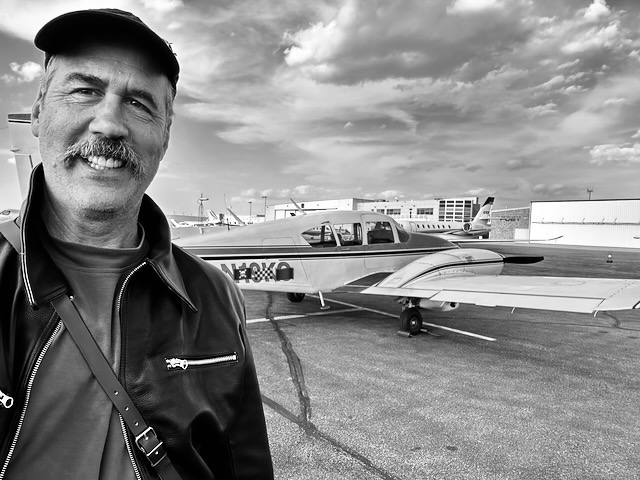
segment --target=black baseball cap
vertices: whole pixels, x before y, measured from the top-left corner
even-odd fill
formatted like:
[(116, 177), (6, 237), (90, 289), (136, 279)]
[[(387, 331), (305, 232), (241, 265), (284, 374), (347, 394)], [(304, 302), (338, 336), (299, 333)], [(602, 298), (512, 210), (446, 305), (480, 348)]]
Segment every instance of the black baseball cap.
[(82, 41), (83, 37), (101, 38), (118, 37), (132, 40), (138, 46), (144, 49), (159, 66), (175, 88), (179, 74), (179, 64), (170, 44), (159, 36), (144, 23), (141, 19), (129, 12), (117, 9), (105, 8), (101, 9), (90, 9), (66, 13), (55, 18), (44, 25), (36, 35), (34, 42), (36, 47), (45, 52), (45, 70), (52, 54), (56, 54), (68, 47)]

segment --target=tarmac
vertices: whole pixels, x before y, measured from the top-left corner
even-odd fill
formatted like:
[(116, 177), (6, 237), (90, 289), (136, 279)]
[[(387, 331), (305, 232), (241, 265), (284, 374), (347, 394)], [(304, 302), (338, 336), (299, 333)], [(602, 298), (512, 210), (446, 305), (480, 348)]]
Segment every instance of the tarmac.
[[(640, 479), (640, 382), (637, 375), (640, 341), (640, 312), (632, 311), (588, 315), (534, 310), (465, 306), (447, 313), (423, 311), (423, 319), (435, 336), (424, 333), (410, 338), (397, 335), (400, 306), (390, 298), (352, 294), (324, 294), (330, 308), (322, 311), (318, 297), (309, 296), (301, 303), (290, 303), (284, 294), (245, 291), (249, 334), (260, 382), (277, 480), (451, 479)], [(510, 254), (544, 254), (546, 260), (536, 265), (507, 265), (504, 274), (640, 278), (640, 251), (509, 244), (487, 244), (486, 248)]]

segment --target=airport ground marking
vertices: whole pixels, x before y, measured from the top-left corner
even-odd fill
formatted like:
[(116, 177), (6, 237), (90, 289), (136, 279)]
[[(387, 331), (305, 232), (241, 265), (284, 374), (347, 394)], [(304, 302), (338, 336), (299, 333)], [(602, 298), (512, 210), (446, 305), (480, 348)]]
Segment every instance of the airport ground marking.
[(489, 341), (496, 341), (496, 339), (494, 338), (468, 332), (456, 329), (435, 324), (427, 323), (423, 323), (423, 325), (437, 328), (445, 330), (464, 335), (470, 336), (481, 339)]
[[(271, 319), (266, 317), (247, 320), (246, 324), (262, 323), (270, 321), (279, 321), (303, 318), (314, 316), (328, 315), (336, 313), (345, 313), (359, 311), (367, 311), (390, 317), (397, 318), (397, 315), (386, 312), (333, 299), (327, 299), (327, 301), (339, 304), (344, 306), (351, 307), (350, 309), (337, 311), (333, 310), (300, 314), (276, 316)], [(446, 330), (451, 332), (476, 338), (488, 341), (496, 341), (495, 338), (489, 337), (436, 324), (428, 323), (423, 323), (423, 325)], [(311, 294), (310, 297), (319, 298)]]
[[(456, 333), (473, 337), (489, 341), (496, 341), (496, 338), (488, 337), (477, 334), (456, 329), (440, 325), (428, 323), (423, 323), (423, 325), (429, 326), (449, 331)], [(326, 299), (329, 301), (337, 303), (346, 306), (357, 308), (375, 313), (376, 313), (397, 318), (397, 315), (382, 311), (365, 307), (359, 306), (345, 302), (340, 301), (332, 299)]]
[(266, 317), (247, 320), (247, 324), (266, 322), (273, 320), (274, 321), (278, 321), (294, 319), (303, 318), (313, 316), (317, 316), (328, 315), (336, 313), (340, 313), (358, 311), (363, 309), (361, 308), (353, 308), (348, 310), (313, 312), (312, 313), (288, 315), (276, 316), (271, 319)]

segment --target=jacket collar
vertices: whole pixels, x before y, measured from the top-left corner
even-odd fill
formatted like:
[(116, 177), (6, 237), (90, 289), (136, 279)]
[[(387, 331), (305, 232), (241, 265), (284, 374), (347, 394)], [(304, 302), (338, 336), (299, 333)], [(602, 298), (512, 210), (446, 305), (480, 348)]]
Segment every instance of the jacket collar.
[[(45, 227), (40, 216), (44, 193), (45, 182), (43, 166), (39, 164), (34, 169), (31, 175), (29, 194), (22, 207), (21, 216), (22, 269), (27, 296), (33, 308), (40, 308), (59, 295), (68, 291), (68, 285), (63, 275), (46, 252), (43, 242)], [(145, 194), (143, 198), (138, 220), (143, 227), (149, 243), (149, 252), (146, 260), (169, 289), (192, 309), (197, 310), (186, 292), (183, 279), (172, 252), (172, 247), (170, 229), (165, 216), (157, 205)]]

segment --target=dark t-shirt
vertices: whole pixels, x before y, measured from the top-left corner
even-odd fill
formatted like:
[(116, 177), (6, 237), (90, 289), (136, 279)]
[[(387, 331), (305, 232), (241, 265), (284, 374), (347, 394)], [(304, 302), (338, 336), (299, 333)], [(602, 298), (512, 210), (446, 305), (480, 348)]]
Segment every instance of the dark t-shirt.
[[(55, 336), (40, 365), (31, 390), (26, 414), (15, 451), (6, 475), (6, 479), (68, 479), (135, 480), (136, 476), (127, 450), (119, 414), (92, 374), (69, 333), (63, 326)], [(100, 248), (56, 240), (44, 234), (47, 251), (68, 280), (76, 306), (103, 353), (117, 373), (120, 354), (120, 325), (114, 300), (115, 291), (120, 278), (140, 263), (146, 256), (148, 249), (143, 230), (139, 226), (142, 239), (138, 247), (127, 249)]]

